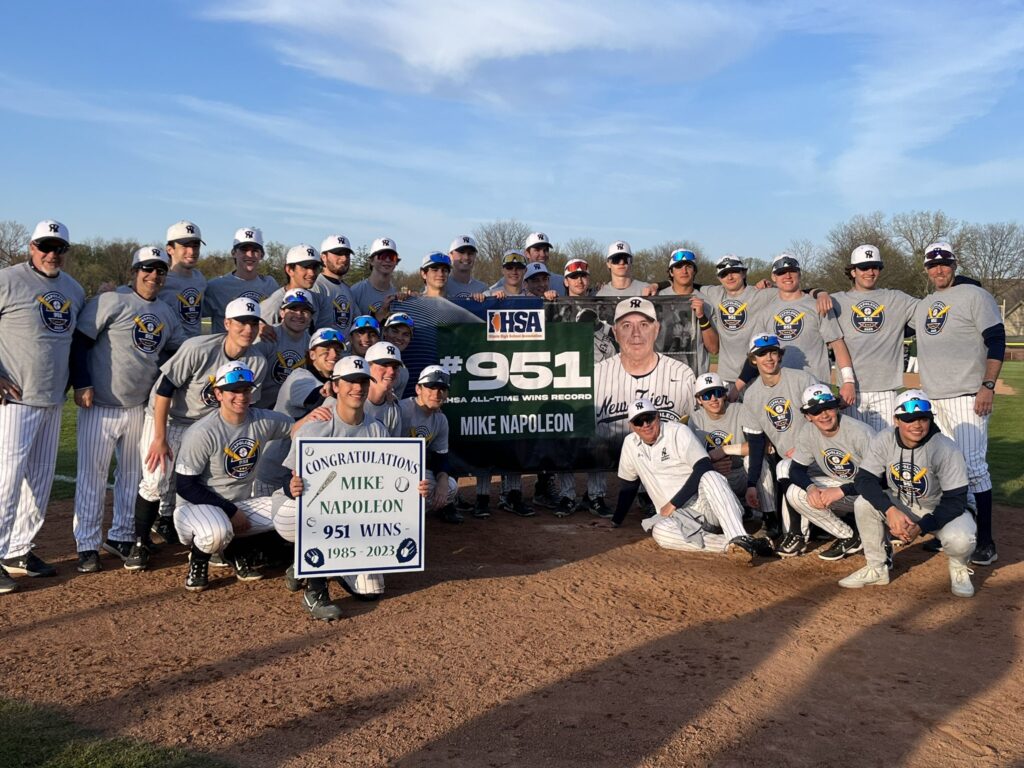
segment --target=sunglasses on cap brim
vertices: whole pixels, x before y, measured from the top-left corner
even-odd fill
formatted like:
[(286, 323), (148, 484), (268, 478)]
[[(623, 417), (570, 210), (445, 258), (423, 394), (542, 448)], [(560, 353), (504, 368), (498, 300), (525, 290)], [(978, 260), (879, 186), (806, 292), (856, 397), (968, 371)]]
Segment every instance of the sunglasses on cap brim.
[(321, 333), (316, 339), (311, 348), (314, 348), (334, 343), (344, 345), (345, 341), (344, 337), (340, 332), (333, 330), (329, 330)]
[(896, 418), (905, 421), (911, 421), (926, 416), (930, 417), (932, 414), (932, 407), (929, 401), (918, 398), (913, 398), (901, 404), (895, 414)]
[(672, 253), (670, 257), (670, 262), (673, 266), (679, 264), (690, 264), (695, 266), (696, 257), (694, 253), (690, 251), (683, 250)]
[(379, 323), (373, 318), (367, 316), (363, 316), (356, 319), (353, 323), (350, 332), (353, 332), (359, 330), (372, 330), (379, 333), (380, 329)]
[(236, 389), (251, 388), (254, 384), (254, 376), (251, 370), (243, 369), (239, 369), (228, 372), (216, 386), (221, 389)]

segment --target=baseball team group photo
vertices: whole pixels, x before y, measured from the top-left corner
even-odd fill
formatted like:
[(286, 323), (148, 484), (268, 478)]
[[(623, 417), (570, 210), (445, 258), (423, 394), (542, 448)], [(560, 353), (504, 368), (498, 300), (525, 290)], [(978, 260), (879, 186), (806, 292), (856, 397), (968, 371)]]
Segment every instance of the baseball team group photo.
[(9, 51), (0, 67), (4, 184), (0, 202), (0, 766), (14, 768), (582, 767), (727, 766), (1022, 766), (1024, 695), (1024, 227), (1020, 139), (1009, 129), (1024, 100), (1024, 12), (1014, 5), (739, 5), (498, 2), (478, 8), (455, 3), (229, 0), (90, 7), (48, 0), (7, 10)]

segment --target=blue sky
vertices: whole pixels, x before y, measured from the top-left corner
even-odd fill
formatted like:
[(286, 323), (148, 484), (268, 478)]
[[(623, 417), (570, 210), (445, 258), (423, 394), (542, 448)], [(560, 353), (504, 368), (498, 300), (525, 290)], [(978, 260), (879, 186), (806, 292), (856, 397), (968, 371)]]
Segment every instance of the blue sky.
[(98, 236), (160, 241), (168, 224), (185, 217), (199, 223), (210, 248), (228, 248), (233, 230), (250, 224), (288, 245), (342, 231), (359, 245), (389, 235), (412, 261), (484, 221), (517, 218), (561, 241), (586, 235), (604, 243), (624, 237), (637, 249), (675, 238), (700, 242), (712, 257), (728, 252), (763, 259), (804, 237), (820, 243), (830, 227), (857, 213), (940, 209), (969, 221), (1020, 221), (1024, 186), (1024, 83), (1024, 7), (1021, 3), (719, 2), (516, 0), (510, 2), (226, 0), (79, 3), (38, 1), (4, 6), (5, 47), (0, 56), (0, 143), (4, 148), (0, 219), (59, 218), (77, 241)]

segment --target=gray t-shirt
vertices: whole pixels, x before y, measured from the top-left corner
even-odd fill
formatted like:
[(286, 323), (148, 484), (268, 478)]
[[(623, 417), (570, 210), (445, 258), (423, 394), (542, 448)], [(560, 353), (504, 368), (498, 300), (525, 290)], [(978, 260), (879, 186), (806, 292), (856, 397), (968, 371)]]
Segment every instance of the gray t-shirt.
[(618, 297), (637, 296), (642, 295), (643, 291), (650, 285), (645, 282), (634, 279), (626, 288), (614, 288), (610, 282), (601, 287), (596, 293), (597, 296), (609, 296)]
[(410, 397), (400, 401), (401, 423), (401, 431), (399, 436), (424, 438), (427, 450), (439, 454), (446, 454), (448, 450), (449, 425), (446, 416), (440, 411), (431, 412), (418, 405), (415, 398)]
[(482, 294), (488, 291), (488, 286), (481, 281), (471, 277), (468, 282), (462, 283), (450, 278), (445, 287), (445, 296), (449, 299), (469, 299), (474, 294), (478, 293)]
[(390, 436), (395, 437), (401, 437), (402, 417), (398, 401), (387, 398), (379, 406), (367, 399), (364, 404), (364, 411), (368, 417), (375, 418), (385, 426)]
[[(306, 404), (306, 400), (314, 390), (319, 390), (324, 382), (317, 378), (306, 367), (295, 369), (280, 387), (274, 409), (276, 412), (284, 414), (295, 420), (302, 418), (311, 410)], [(267, 447), (264, 461), (260, 465), (258, 473), (259, 480), (272, 485), (276, 488), (283, 488), (291, 476), (291, 472), (283, 465), (292, 447), (292, 439), (288, 436), (271, 442)]]
[(809, 371), (817, 381), (827, 384), (831, 381), (831, 369), (827, 344), (844, 337), (832, 311), (824, 317), (818, 314), (816, 300), (806, 294), (792, 300), (783, 300), (776, 291), (774, 297), (767, 303), (761, 322), (761, 331), (777, 336), (785, 351), (782, 363), (785, 368)]
[(872, 392), (900, 389), (903, 385), (903, 346), (904, 326), (910, 323), (918, 300), (900, 291), (889, 289), (876, 289), (869, 291), (850, 290), (833, 294), (833, 307), (853, 362), (859, 391)]
[(725, 382), (736, 382), (746, 360), (751, 337), (760, 326), (764, 308), (772, 298), (772, 291), (747, 286), (735, 296), (729, 295), (721, 285), (702, 286), (701, 291), (706, 298), (705, 313), (712, 321), (719, 336), (719, 347), (717, 373)]
[(96, 342), (88, 352), (87, 365), (94, 392), (94, 404), (107, 407), (134, 407), (146, 404), (151, 389), (159, 374), (159, 354), (165, 347), (178, 348), (186, 339), (177, 310), (160, 300), (146, 301), (130, 287), (122, 286), (115, 290), (102, 293), (88, 301), (79, 317), (77, 331)]
[(39, 274), (26, 262), (0, 270), (0, 373), (20, 389), (22, 398), (16, 402), (33, 406), (55, 405), (63, 402), (68, 381), (70, 348), (78, 317), (85, 305), (85, 291), (71, 276), (63, 272), (52, 278)]
[(267, 373), (262, 383), (260, 396), (255, 405), (260, 408), (274, 408), (277, 401), (278, 393), (283, 383), (287, 380), (294, 370), (302, 368), (306, 364), (309, 341), (309, 332), (303, 332), (295, 337), (281, 325), (274, 325), (276, 341), (260, 341), (253, 346), (253, 351), (264, 356), (267, 366)]
[(380, 308), (387, 297), (391, 295), (397, 294), (397, 287), (390, 283), (385, 290), (379, 290), (372, 285), (367, 278), (353, 285), (351, 290), (353, 298), (358, 309), (357, 315), (372, 314)]
[(750, 434), (763, 433), (774, 446), (781, 458), (786, 458), (786, 454), (797, 447), (800, 432), (809, 426), (799, 410), (803, 391), (816, 380), (805, 371), (782, 368), (779, 381), (772, 387), (767, 387), (759, 376), (744, 391), (742, 423), (744, 431)]
[[(690, 419), (689, 426), (701, 440), (705, 450), (709, 451), (727, 445), (743, 445), (746, 441), (742, 427), (743, 417), (743, 408), (741, 403), (735, 403), (727, 406), (726, 411), (715, 420), (703, 407), (697, 407)], [(732, 462), (734, 468), (742, 466), (744, 459), (740, 456), (731, 456)]]
[(236, 298), (243, 297), (262, 302), (278, 289), (278, 284), (269, 276), (261, 275), (252, 280), (242, 280), (233, 272), (208, 281), (203, 301), (203, 317), (211, 317), (211, 332), (215, 334), (224, 332), (224, 316), (227, 304)]
[[(238, 502), (251, 498), (259, 464), (264, 460), (263, 450), (270, 441), (287, 436), (295, 422), (287, 416), (263, 409), (249, 409), (246, 419), (239, 425), (231, 425), (223, 419), (219, 410), (208, 414), (188, 428), (184, 433), (175, 463), (175, 471), (179, 474), (199, 477), (201, 484), (228, 501)], [(186, 503), (180, 496), (176, 498), (178, 505)]]
[(967, 486), (968, 480), (966, 463), (962, 453), (953, 440), (940, 433), (933, 434), (925, 444), (912, 450), (900, 446), (896, 437), (896, 429), (888, 429), (878, 433), (871, 443), (861, 465), (864, 471), (884, 478), (891, 496), (899, 499), (919, 515), (929, 514), (936, 508), (943, 492)]
[(826, 480), (825, 484), (837, 486), (852, 482), (870, 449), (870, 445), (876, 433), (870, 426), (849, 416), (840, 415), (839, 428), (835, 435), (827, 436), (812, 423), (805, 426), (799, 436), (796, 449), (792, 457), (793, 461), (809, 467), (811, 476), (819, 476)]
[[(226, 363), (234, 361), (224, 351), (225, 333), (201, 336), (186, 340), (175, 354), (161, 366), (161, 371), (177, 389), (171, 400), (169, 419), (174, 422), (191, 424), (219, 406), (213, 391), (216, 370)], [(267, 363), (265, 357), (251, 347), (236, 360), (254, 372), (256, 386), (251, 396), (254, 401), (260, 398), (260, 385), (267, 374)], [(151, 412), (155, 401), (159, 378), (150, 395), (149, 408)]]
[(199, 270), (193, 269), (190, 276), (186, 277), (171, 271), (167, 274), (164, 286), (158, 294), (158, 298), (174, 310), (178, 317), (186, 337), (190, 338), (199, 335), (201, 331), (202, 306), (207, 284), (207, 280)]
[(328, 327), (332, 327), (347, 333), (355, 314), (356, 303), (350, 288), (345, 282), (332, 280), (321, 273), (314, 284), (312, 291), (322, 299), (319, 314), (314, 319), (313, 330)]
[(982, 288), (967, 284), (960, 284), (928, 295), (920, 301), (914, 313), (914, 323), (917, 339), (917, 352), (923, 389), (931, 398), (947, 398), (976, 393), (981, 388), (988, 353), (982, 337), (983, 331), (1002, 322), (999, 309), (993, 297)]

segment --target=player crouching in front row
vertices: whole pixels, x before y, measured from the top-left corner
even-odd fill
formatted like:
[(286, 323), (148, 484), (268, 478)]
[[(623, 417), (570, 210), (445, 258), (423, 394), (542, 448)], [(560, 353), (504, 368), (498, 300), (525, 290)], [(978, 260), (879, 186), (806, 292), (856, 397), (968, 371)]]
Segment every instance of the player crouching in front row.
[[(223, 552), (234, 537), (248, 537), (273, 531), (270, 496), (252, 498), (258, 465), (267, 442), (288, 437), (296, 422), (286, 415), (263, 409), (249, 409), (250, 397), (255, 385), (255, 373), (239, 362), (225, 363), (217, 370), (213, 387), (219, 408), (185, 430), (175, 464), (176, 507), (174, 511), (174, 525), (181, 542), (190, 548), (190, 564), (184, 587), (191, 591), (203, 591), (208, 585), (209, 557)], [(241, 553), (235, 560), (236, 574), (241, 581), (262, 578), (249, 558)]]
[(642, 482), (660, 514), (643, 520), (643, 529), (651, 531), (655, 541), (663, 548), (687, 551), (723, 552), (748, 563), (755, 557), (774, 557), (774, 552), (768, 539), (747, 536), (742, 523), (742, 508), (724, 476), (713, 470), (711, 460), (698, 439), (688, 427), (676, 422), (661, 422), (657, 408), (646, 398), (632, 402), (629, 413), (630, 434), (624, 439), (617, 473), (621, 483), (615, 516), (606, 524), (616, 528), (622, 523)]
[(965, 459), (955, 443), (940, 432), (934, 421), (932, 404), (926, 394), (919, 390), (908, 390), (897, 397), (895, 408), (896, 428), (878, 433), (871, 444), (855, 480), (856, 489), (870, 504), (870, 509), (855, 508), (856, 523), (863, 543), (867, 565), (839, 582), (840, 586), (848, 588), (889, 584), (889, 574), (886, 561), (886, 532), (908, 544), (922, 533), (932, 533), (938, 538), (948, 559), (952, 593), (959, 597), (971, 597), (975, 594), (968, 563), (976, 544), (976, 522), (966, 507), (968, 478)]

